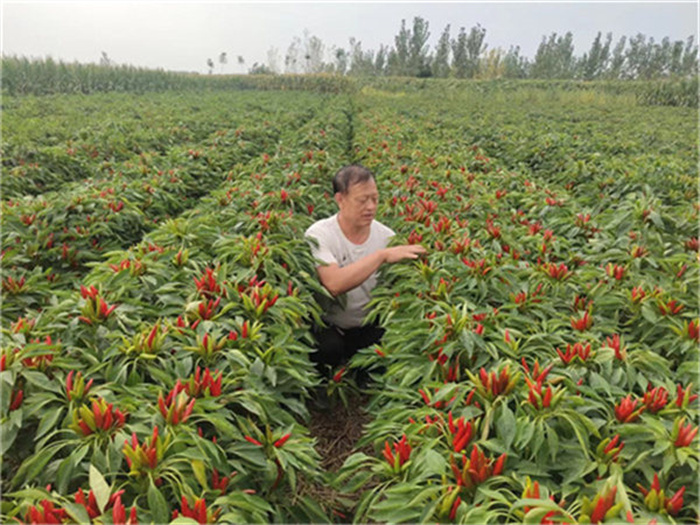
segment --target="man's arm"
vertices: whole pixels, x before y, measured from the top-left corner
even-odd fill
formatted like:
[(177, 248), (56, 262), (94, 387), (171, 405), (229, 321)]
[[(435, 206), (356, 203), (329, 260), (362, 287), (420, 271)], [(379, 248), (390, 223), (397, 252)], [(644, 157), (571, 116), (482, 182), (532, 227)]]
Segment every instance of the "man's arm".
[(383, 263), (394, 263), (406, 259), (417, 259), (419, 255), (426, 253), (426, 249), (419, 245), (403, 245), (383, 249), (366, 256), (351, 264), (341, 268), (338, 264), (331, 264), (317, 268), (321, 284), (334, 296), (338, 296), (360, 285), (372, 275)]

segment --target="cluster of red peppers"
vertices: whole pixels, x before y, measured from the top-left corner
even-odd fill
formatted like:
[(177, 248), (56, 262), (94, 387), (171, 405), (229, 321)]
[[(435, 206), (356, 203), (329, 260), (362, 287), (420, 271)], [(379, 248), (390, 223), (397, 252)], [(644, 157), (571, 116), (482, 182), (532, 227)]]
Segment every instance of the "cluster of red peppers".
[(572, 363), (572, 361), (578, 360), (582, 363), (585, 363), (591, 354), (591, 346), (589, 342), (585, 347), (582, 343), (578, 342), (573, 345), (568, 344), (565, 353), (558, 348), (556, 350), (564, 365), (568, 365)]
[(401, 469), (410, 459), (412, 448), (408, 441), (407, 437), (404, 433), (400, 440), (393, 443), (393, 451), (388, 439), (385, 443), (385, 446), (383, 452), (384, 457), (394, 473), (398, 473)]
[(167, 329), (161, 330), (159, 320), (154, 326), (134, 335), (133, 339), (130, 341), (124, 337), (125, 345), (120, 349), (127, 354), (132, 354), (146, 358), (153, 358), (159, 353), (163, 346), (164, 341), (167, 334)]
[(188, 346), (184, 348), (196, 353), (206, 360), (210, 358), (216, 353), (222, 350), (226, 345), (228, 340), (234, 340), (237, 338), (234, 332), (231, 334), (222, 336), (218, 340), (214, 337), (209, 335), (209, 333), (205, 333), (202, 337), (196, 336), (196, 346)]
[(158, 426), (155, 426), (149, 442), (145, 440), (140, 445), (136, 434), (132, 433), (131, 441), (125, 440), (122, 450), (130, 470), (129, 475), (138, 478), (145, 476), (149, 472), (153, 472), (162, 460), (171, 440), (171, 436), (167, 435), (162, 438), (159, 434)]
[(80, 293), (85, 302), (81, 310), (81, 314), (78, 319), (90, 325), (102, 322), (108, 319), (111, 313), (116, 309), (118, 305), (109, 305), (101, 296), (99, 290), (92, 285), (88, 288), (81, 284)]
[(474, 444), (469, 458), (465, 453), (461, 457), (461, 468), (453, 455), (451, 455), (451, 469), (455, 476), (458, 486), (469, 490), (484, 482), (492, 477), (502, 474), (507, 456), (506, 452), (497, 458), (495, 461), (491, 458), (486, 457), (484, 453)]
[(555, 280), (562, 281), (568, 278), (571, 274), (566, 264), (562, 263), (558, 265), (553, 262), (548, 263), (543, 263), (540, 268), (544, 273), (550, 277)]
[(605, 463), (610, 463), (617, 462), (619, 457), (620, 452), (624, 449), (625, 443), (620, 440), (619, 434), (617, 434), (612, 438), (606, 438), (599, 443), (596, 450), (597, 456)]
[(181, 499), (181, 506), (180, 511), (174, 510), (172, 514), (172, 520), (175, 520), (180, 514), (184, 517), (193, 519), (194, 520), (201, 525), (215, 523), (221, 511), (221, 508), (214, 511), (208, 510), (205, 498), (195, 498), (193, 505), (190, 508), (187, 498), (183, 495)]
[(68, 517), (67, 511), (64, 509), (56, 508), (52, 502), (46, 499), (45, 499), (40, 502), (40, 508), (34, 505), (29, 508), (24, 518), (25, 523), (32, 525), (58, 525), (63, 524)]
[(88, 492), (87, 500), (82, 487), (74, 495), (75, 503), (82, 505), (86, 510), (90, 520), (100, 517), (107, 509), (112, 508), (112, 520), (115, 525), (137, 525), (137, 511), (135, 505), (131, 508), (128, 520), (126, 516), (126, 509), (122, 502), (121, 497), (125, 490), (120, 490), (111, 495), (102, 512), (92, 489)]
[(215, 296), (226, 295), (226, 291), (217, 280), (214, 270), (210, 268), (206, 268), (204, 274), (198, 279), (194, 277), (195, 284), (197, 288), (198, 293), (207, 298), (212, 298)]
[(81, 371), (76, 374), (74, 370), (71, 370), (66, 377), (65, 382), (65, 388), (67, 399), (70, 401), (80, 402), (87, 396), (92, 386), (94, 380), (92, 378), (86, 383)]
[(177, 382), (175, 387), (185, 391), (189, 396), (194, 398), (201, 397), (217, 397), (221, 395), (222, 376), (222, 372), (218, 371), (214, 371), (213, 375), (209, 368), (205, 369), (203, 375), (201, 369), (198, 365), (193, 375), (188, 380), (183, 383)]
[(646, 405), (641, 405), (638, 409), (639, 399), (632, 399), (632, 394), (629, 394), (614, 406), (615, 418), (621, 423), (628, 423), (636, 421), (640, 415), (646, 408)]
[(671, 434), (671, 440), (676, 448), (689, 447), (697, 435), (699, 429), (698, 425), (693, 428), (692, 422), (686, 423), (686, 417), (680, 417), (675, 420)]
[(118, 430), (122, 428), (125, 424), (127, 414), (118, 409), (114, 409), (112, 403), (108, 403), (102, 398), (97, 398), (92, 400), (91, 405), (83, 404), (78, 408), (75, 408), (72, 413), (72, 423), (68, 426), (79, 435), (86, 437), (95, 434), (106, 434), (111, 436)]
[[(628, 423), (636, 421), (644, 410), (655, 414), (666, 408), (669, 401), (669, 392), (662, 386), (652, 387), (650, 382), (642, 398), (632, 399), (633, 394), (629, 394), (618, 403), (614, 407), (616, 419), (622, 423)], [(677, 393), (675, 402), (675, 406), (679, 409), (687, 409), (690, 404), (698, 398), (698, 394), (691, 394), (692, 383), (684, 387), (680, 384), (677, 384)]]
[(611, 520), (618, 518), (625, 505), (621, 502), (615, 503), (617, 491), (617, 485), (605, 490), (604, 493), (597, 493), (592, 502), (588, 497), (584, 496), (582, 500), (581, 513), (579, 519), (579, 523), (585, 523), (600, 524), (607, 520)]
[(608, 263), (605, 270), (608, 277), (613, 278), (618, 281), (623, 279), (625, 275), (626, 271), (625, 267), (612, 263)]
[(589, 329), (593, 324), (593, 318), (588, 310), (580, 317), (570, 317), (570, 323), (572, 328), (577, 331), (584, 331)]
[(448, 412), (448, 427), (452, 441), (452, 448), (454, 452), (458, 453), (465, 449), (473, 437), (473, 426), (471, 421), (466, 421), (464, 416), (461, 417), (455, 420), (451, 411)]
[(644, 496), (644, 501), (646, 506), (649, 511), (676, 516), (681, 510), (683, 506), (683, 498), (686, 488), (684, 485), (670, 497), (667, 497), (660, 485), (658, 474), (655, 472), (653, 480), (649, 489), (647, 489), (638, 483), (637, 486)]
[(613, 349), (614, 353), (616, 359), (623, 361), (626, 359), (627, 355), (626, 347), (623, 346), (620, 338), (619, 334), (615, 334), (611, 337), (606, 337), (605, 347)]
[(23, 289), (27, 279), (23, 276), (16, 280), (10, 275), (2, 280), (2, 290), (9, 295), (15, 295), (21, 293)]
[(160, 412), (168, 425), (176, 425), (186, 422), (189, 418), (192, 412), (196, 398), (190, 397), (178, 380), (176, 384), (165, 398), (161, 392), (159, 392), (157, 404)]
[(481, 366), (478, 377), (474, 375), (468, 370), (465, 371), (472, 381), (478, 394), (483, 398), (492, 401), (497, 397), (502, 395), (504, 396), (510, 394), (514, 389), (520, 376), (519, 371), (511, 375), (508, 363), (499, 370), (493, 370), (489, 373)]
[(247, 286), (239, 286), (238, 291), (240, 297), (243, 302), (244, 309), (249, 312), (257, 319), (261, 317), (272, 307), (273, 307), (279, 298), (279, 293), (274, 292), (273, 288), (263, 280), (259, 280), (256, 274), (249, 281)]

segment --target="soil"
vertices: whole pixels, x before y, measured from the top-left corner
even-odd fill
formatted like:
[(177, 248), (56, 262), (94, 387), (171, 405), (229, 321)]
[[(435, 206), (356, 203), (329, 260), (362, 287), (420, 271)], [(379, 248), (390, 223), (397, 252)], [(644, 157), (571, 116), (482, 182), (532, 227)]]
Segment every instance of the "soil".
[[(339, 470), (347, 458), (354, 453), (361, 451), (369, 455), (373, 453), (372, 447), (368, 445), (362, 449), (357, 449), (356, 444), (362, 435), (365, 425), (371, 418), (364, 409), (369, 398), (365, 395), (358, 394), (349, 399), (346, 407), (340, 402), (333, 408), (320, 409), (312, 406), (309, 407), (310, 417), (308, 424), (310, 435), (316, 439), (316, 449), (321, 457), (321, 467), (332, 478), (333, 474)], [(346, 523), (352, 522), (352, 513), (354, 504), (359, 498), (360, 494), (343, 494), (331, 487), (329, 483), (322, 485), (309, 483), (300, 488), (301, 493), (313, 497), (334, 521)]]

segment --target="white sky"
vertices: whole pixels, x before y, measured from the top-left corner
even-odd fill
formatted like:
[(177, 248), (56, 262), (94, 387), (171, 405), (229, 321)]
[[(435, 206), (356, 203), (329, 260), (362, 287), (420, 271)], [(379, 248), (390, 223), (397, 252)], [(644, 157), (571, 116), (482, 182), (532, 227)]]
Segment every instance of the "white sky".
[(219, 73), (218, 55), (225, 51), (230, 59), (223, 72), (243, 72), (234, 59), (243, 55), (246, 71), (254, 62), (267, 63), (267, 51), (274, 46), (282, 59), (293, 38), (303, 36), (305, 30), (321, 39), (329, 52), (334, 46), (348, 49), (350, 36), (360, 41), (364, 50), (377, 50), (381, 44), (392, 46), (404, 18), (410, 28), (414, 16), (421, 16), (429, 23), (431, 51), (447, 23), (451, 25), (451, 35), (455, 38), (461, 26), (468, 30), (479, 23), (485, 29), (488, 48), (520, 46), (522, 55), (532, 58), (544, 35), (573, 33), (576, 57), (588, 51), (597, 31), (613, 33), (613, 44), (622, 36), (629, 37), (641, 33), (659, 42), (665, 36), (675, 41), (698, 35), (698, 1), (611, 2), (603, 1), (571, 2), (319, 2), (147, 1), (28, 1), (0, 0), (2, 21), (2, 54), (32, 57), (51, 57), (69, 62), (98, 62), (103, 50), (115, 63), (170, 70), (207, 72), (206, 60), (211, 57)]

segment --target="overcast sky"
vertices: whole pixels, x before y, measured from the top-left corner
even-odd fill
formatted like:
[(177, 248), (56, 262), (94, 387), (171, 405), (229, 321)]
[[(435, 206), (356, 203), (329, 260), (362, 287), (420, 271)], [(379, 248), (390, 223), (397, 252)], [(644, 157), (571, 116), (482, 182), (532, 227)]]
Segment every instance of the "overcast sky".
[(206, 60), (212, 58), (219, 73), (218, 55), (225, 51), (230, 59), (223, 72), (243, 72), (236, 62), (236, 56), (243, 56), (246, 70), (255, 62), (266, 63), (269, 48), (277, 48), (282, 58), (295, 36), (302, 38), (305, 30), (322, 40), (328, 52), (337, 46), (348, 50), (351, 36), (361, 42), (364, 50), (377, 50), (381, 44), (392, 45), (404, 18), (409, 26), (415, 16), (420, 16), (429, 23), (431, 51), (447, 23), (451, 25), (451, 36), (456, 36), (460, 27), (470, 28), (479, 23), (486, 31), (485, 41), (489, 48), (520, 46), (522, 55), (532, 58), (543, 36), (571, 31), (574, 37), (575, 55), (579, 56), (588, 50), (598, 31), (613, 34), (613, 44), (622, 36), (630, 37), (640, 33), (659, 41), (666, 36), (675, 41), (698, 35), (698, 1), (616, 2), (597, 1), (579, 2), (309, 2), (158, 1), (22, 1), (0, 0), (2, 11), (2, 54), (32, 57), (51, 57), (69, 62), (98, 62), (103, 51), (116, 63), (170, 70), (207, 72)]

